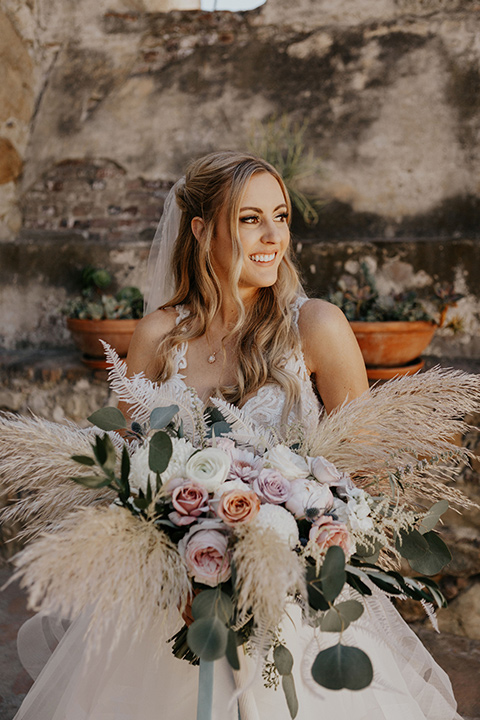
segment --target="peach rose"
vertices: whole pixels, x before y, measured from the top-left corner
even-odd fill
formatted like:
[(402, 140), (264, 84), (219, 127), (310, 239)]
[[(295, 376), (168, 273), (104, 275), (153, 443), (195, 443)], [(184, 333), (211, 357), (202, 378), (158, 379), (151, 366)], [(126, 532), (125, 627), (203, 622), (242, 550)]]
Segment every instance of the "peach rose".
[(336, 521), (330, 516), (322, 516), (313, 523), (309, 535), (309, 540), (314, 541), (320, 548), (322, 552), (335, 545), (341, 547), (347, 559), (355, 552), (356, 546), (346, 527), (343, 523)]
[(240, 489), (234, 489), (221, 496), (217, 509), (217, 514), (223, 521), (226, 525), (234, 525), (238, 523), (248, 523), (256, 516), (260, 508), (260, 499), (253, 491)]

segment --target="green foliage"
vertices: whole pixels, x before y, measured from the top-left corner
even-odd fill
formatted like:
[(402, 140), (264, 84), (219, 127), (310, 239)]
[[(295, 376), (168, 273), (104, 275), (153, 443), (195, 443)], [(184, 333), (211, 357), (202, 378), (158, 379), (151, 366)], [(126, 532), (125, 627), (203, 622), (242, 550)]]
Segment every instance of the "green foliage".
[(151, 413), (150, 418), (150, 428), (153, 430), (157, 430), (165, 428), (172, 420), (179, 411), (179, 407), (173, 403), (172, 405), (165, 407), (158, 407), (154, 409)]
[(368, 686), (373, 678), (373, 669), (369, 657), (360, 649), (339, 644), (318, 653), (312, 667), (311, 673), (314, 680), (323, 687), (334, 690), (348, 689), (353, 690), (360, 690)]
[(81, 294), (68, 302), (63, 310), (64, 314), (71, 318), (96, 320), (111, 319), (137, 319), (143, 316), (143, 295), (137, 287), (129, 286), (123, 288), (115, 294), (106, 294), (102, 292), (112, 284), (112, 277), (108, 271), (87, 266), (81, 272)]
[(227, 647), (228, 637), (228, 631), (225, 625), (215, 616), (206, 616), (194, 621), (189, 627), (187, 635), (187, 641), (190, 648), (201, 660), (212, 661), (225, 656)]
[(446, 545), (438, 534), (431, 530), (424, 532), (423, 534), (416, 530), (408, 531), (400, 531), (396, 541), (396, 548), (402, 556), (407, 559), (412, 569), (425, 575), (429, 576), (434, 575), (441, 571), (445, 565), (449, 563), (452, 558), (451, 554)]
[(126, 428), (127, 426), (126, 420), (122, 412), (118, 408), (112, 407), (106, 407), (96, 411), (90, 415), (87, 419), (93, 424), (105, 431), (113, 431)]
[(232, 600), (226, 593), (222, 592), (218, 589), (212, 590), (205, 590), (197, 594), (192, 603), (192, 616), (196, 620), (202, 617), (206, 617), (217, 616), (223, 623), (228, 623), (232, 616), (234, 611)]
[(321, 569), (320, 576), (321, 585), (324, 596), (327, 602), (332, 602), (338, 595), (341, 591), (346, 581), (345, 566), (345, 556), (343, 550), (338, 546), (333, 546), (328, 549)]
[(264, 122), (255, 124), (252, 128), (249, 140), (249, 147), (250, 151), (266, 160), (278, 170), (284, 181), (293, 203), (307, 225), (315, 225), (319, 218), (318, 212), (323, 202), (319, 197), (308, 197), (300, 188), (302, 181), (320, 173), (320, 164), (314, 157), (312, 152), (306, 150), (305, 135), (309, 122), (295, 123), (290, 120), (286, 114), (279, 118), (274, 116)]
[(154, 434), (150, 441), (149, 448), (149, 466), (152, 471), (161, 474), (166, 470), (171, 457), (173, 448), (171, 439), (166, 432), (161, 431)]
[(415, 291), (410, 291), (402, 293), (392, 293), (388, 295), (380, 295), (377, 289), (375, 280), (366, 263), (362, 263), (360, 270), (356, 276), (346, 274), (337, 282), (337, 289), (328, 292), (326, 299), (341, 308), (349, 321), (425, 321), (434, 322), (435, 318), (426, 310)]

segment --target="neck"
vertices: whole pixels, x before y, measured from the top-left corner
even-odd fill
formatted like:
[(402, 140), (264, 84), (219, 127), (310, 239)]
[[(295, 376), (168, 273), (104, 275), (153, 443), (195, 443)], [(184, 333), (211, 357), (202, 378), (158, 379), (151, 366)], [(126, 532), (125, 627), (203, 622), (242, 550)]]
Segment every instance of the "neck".
[[(217, 317), (219, 321), (228, 331), (233, 327), (238, 318), (237, 306), (231, 294), (224, 293), (222, 303), (217, 314)], [(257, 289), (240, 289), (239, 294), (242, 301), (245, 307), (249, 307), (254, 301), (257, 294)]]

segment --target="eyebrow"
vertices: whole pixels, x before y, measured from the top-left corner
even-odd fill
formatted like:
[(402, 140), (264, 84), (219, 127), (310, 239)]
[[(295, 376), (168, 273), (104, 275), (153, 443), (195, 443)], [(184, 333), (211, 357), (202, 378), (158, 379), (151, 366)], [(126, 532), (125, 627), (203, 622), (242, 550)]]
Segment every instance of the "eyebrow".
[[(251, 206), (247, 207), (244, 207), (240, 209), (240, 213), (241, 212), (248, 210), (257, 212), (261, 214), (263, 214), (263, 210), (259, 208), (255, 207), (249, 207)], [(277, 206), (274, 210), (274, 212), (278, 211), (279, 209), (283, 207), (287, 208), (287, 204), (285, 203), (281, 203), (281, 204)]]

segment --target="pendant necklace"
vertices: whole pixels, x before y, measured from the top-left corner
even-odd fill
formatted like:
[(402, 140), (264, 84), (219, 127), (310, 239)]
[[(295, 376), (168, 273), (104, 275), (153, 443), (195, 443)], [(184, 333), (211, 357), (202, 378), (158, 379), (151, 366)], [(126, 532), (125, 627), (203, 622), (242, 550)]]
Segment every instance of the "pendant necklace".
[(210, 354), (210, 355), (207, 360), (208, 360), (208, 363), (213, 364), (216, 360), (216, 355), (218, 352), (218, 350), (217, 350)]

